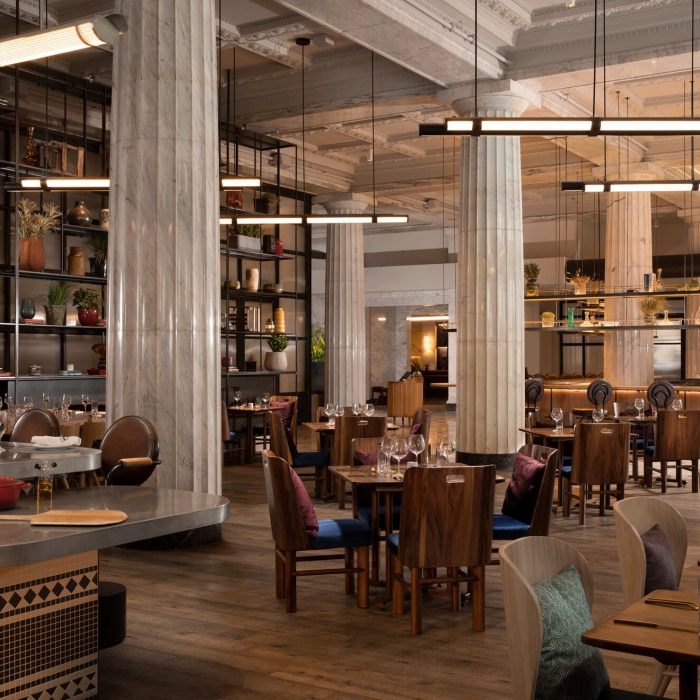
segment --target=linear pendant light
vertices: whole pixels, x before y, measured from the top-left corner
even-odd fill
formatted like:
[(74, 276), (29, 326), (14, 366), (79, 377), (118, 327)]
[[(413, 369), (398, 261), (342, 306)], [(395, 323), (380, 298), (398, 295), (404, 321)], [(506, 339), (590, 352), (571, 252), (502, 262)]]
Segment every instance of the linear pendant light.
[(220, 190), (224, 191), (235, 190), (239, 190), (244, 187), (261, 187), (261, 178), (256, 178), (240, 177), (232, 175), (226, 175), (220, 179)]
[(562, 191), (593, 193), (613, 192), (685, 192), (700, 191), (700, 181), (696, 180), (658, 180), (654, 181), (617, 181), (595, 182), (578, 182), (574, 181), (562, 182), (561, 187)]
[(105, 191), (109, 190), (110, 182), (109, 178), (24, 178), (17, 182), (10, 182), (5, 185), (6, 190), (12, 192), (53, 191)]
[(53, 56), (92, 47), (98, 47), (113, 43), (117, 37), (125, 33), (128, 28), (127, 20), (120, 14), (111, 14), (92, 21), (24, 34), (8, 40), (0, 42), (0, 66), (6, 66)]
[(422, 321), (449, 321), (449, 315), (410, 315), (406, 317), (406, 321), (411, 321), (415, 322)]

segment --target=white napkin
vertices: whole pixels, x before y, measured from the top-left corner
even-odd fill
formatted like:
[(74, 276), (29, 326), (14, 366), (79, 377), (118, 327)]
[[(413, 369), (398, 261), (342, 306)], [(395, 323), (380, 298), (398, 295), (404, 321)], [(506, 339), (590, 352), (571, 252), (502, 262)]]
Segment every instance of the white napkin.
[(34, 436), (30, 439), (32, 444), (42, 447), (60, 447), (81, 446), (81, 439), (77, 436), (71, 436), (66, 438), (50, 436)]

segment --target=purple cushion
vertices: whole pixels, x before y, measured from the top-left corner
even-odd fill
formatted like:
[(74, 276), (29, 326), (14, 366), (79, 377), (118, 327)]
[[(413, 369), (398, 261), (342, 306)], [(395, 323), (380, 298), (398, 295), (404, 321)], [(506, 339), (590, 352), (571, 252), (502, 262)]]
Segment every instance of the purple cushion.
[(544, 474), (545, 466), (537, 460), (526, 456), (520, 453), (516, 453), (515, 458), (512, 478), (507, 488), (502, 508), (503, 514), (527, 524), (531, 523)]
[(280, 402), (270, 401), (270, 408), (276, 409), (275, 412), (281, 419), (285, 427), (291, 430), (291, 424), (294, 408), (294, 402)]
[(420, 433), (422, 429), (422, 421), (421, 423), (417, 423), (412, 426), (410, 433), (411, 435)]
[(289, 466), (290, 475), (296, 494), (298, 506), (304, 521), (308, 534), (315, 537), (318, 534), (319, 526), (318, 520), (309, 495), (301, 479), (293, 469)]
[(288, 446), (292, 459), (296, 459), (299, 455), (299, 453), (290, 430), (287, 426), (284, 426), (285, 436), (287, 440)]
[[(358, 465), (376, 466), (377, 462), (377, 452), (366, 453), (356, 450), (354, 458), (355, 464)], [(399, 464), (407, 464), (414, 455), (410, 453), (400, 460)], [(395, 464), (395, 458), (392, 458), (392, 464)]]
[(646, 576), (644, 596), (658, 589), (677, 591), (677, 584), (675, 568), (667, 537), (660, 525), (656, 524), (641, 536), (644, 547), (646, 560)]

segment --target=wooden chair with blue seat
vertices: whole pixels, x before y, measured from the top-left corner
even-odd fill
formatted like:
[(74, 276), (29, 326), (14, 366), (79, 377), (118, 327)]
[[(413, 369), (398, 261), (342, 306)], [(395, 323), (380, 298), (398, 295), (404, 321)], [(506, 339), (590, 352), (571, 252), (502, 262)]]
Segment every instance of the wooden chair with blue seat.
[[(276, 596), (286, 601), (286, 613), (294, 613), (297, 609), (297, 598), (296, 583), (298, 577), (331, 574), (341, 574), (345, 576), (345, 593), (354, 594), (354, 575), (358, 574), (357, 591), (357, 606), (366, 609), (369, 604), (369, 549), (371, 542), (371, 530), (354, 519), (321, 520), (317, 522), (318, 531), (316, 536), (309, 534), (309, 525), (302, 515), (301, 505), (313, 509), (309, 500), (306, 504), (299, 503), (306, 493), (305, 487), (298, 482), (302, 491), (298, 491), (293, 482), (296, 475), (285, 460), (268, 451), (263, 451), (263, 466), (271, 525), (275, 548)], [(298, 562), (335, 560), (344, 560), (344, 568), (297, 569)], [(323, 552), (343, 548), (343, 554), (320, 554), (299, 556), (297, 552), (305, 552), (310, 550)], [(354, 552), (357, 552), (357, 566), (354, 565)]]
[[(290, 432), (293, 437), (296, 441), (297, 421), (298, 396), (294, 395), (271, 395), (267, 406), (271, 409), (277, 409), (273, 412), (279, 414), (285, 426)], [(262, 445), (263, 450), (267, 448), (267, 443), (269, 432), (269, 417), (272, 413), (266, 413), (263, 417), (263, 424), (253, 426), (253, 430), (254, 440), (256, 445)]]
[[(528, 536), (548, 536), (551, 519), (558, 455), (557, 449), (533, 444), (527, 444), (519, 449), (518, 454), (536, 461), (542, 465), (542, 470), (531, 475), (530, 483), (521, 485), (521, 491), (527, 491), (516, 495), (514, 480), (521, 477), (515, 472), (520, 466), (516, 463), (514, 469), (514, 478), (509, 485), (501, 514), (494, 514), (492, 539), (498, 541), (513, 540)], [(513, 496), (518, 499), (517, 503), (513, 502)]]
[(231, 429), (226, 403), (222, 400), (221, 405), (222, 435), (222, 442), (223, 456), (222, 463), (225, 464), (227, 454), (239, 454), (241, 463), (244, 461), (246, 435), (245, 431), (236, 431)]
[[(554, 577), (570, 564), (578, 571), (589, 611), (593, 602), (593, 578), (587, 562), (577, 550), (560, 540), (548, 537), (526, 537), (505, 545), (500, 550), (502, 580), (512, 682), (511, 686), (513, 700), (533, 700), (537, 695), (538, 678), (545, 630), (541, 606), (532, 584)], [(653, 696), (616, 689), (602, 692), (598, 700), (651, 700)], [(559, 680), (564, 680), (563, 674), (558, 673)]]
[[(449, 465), (442, 467), (412, 467), (405, 471), (400, 532), (390, 534), (387, 538), (389, 565), (387, 572), (387, 590), (392, 589), (392, 611), (396, 614), (404, 614), (404, 588), (411, 594), (411, 635), (419, 635), (422, 630), (422, 587), (445, 584), (444, 588), (430, 590), (435, 594), (450, 597), (453, 611), (459, 611), (461, 600), (459, 587), (461, 583), (469, 583), (472, 601), (472, 630), (485, 631), (485, 568), (491, 558), (491, 541), (493, 522), (493, 506), (496, 471), (495, 465), (470, 466)], [(411, 570), (410, 584), (404, 577), (404, 566)], [(437, 576), (437, 567), (446, 569), (446, 576)], [(469, 568), (465, 574), (462, 567)]]
[(313, 475), (306, 472), (298, 474), (302, 480), (312, 479), (314, 483), (314, 494), (316, 498), (325, 498), (326, 474), (329, 461), (328, 456), (322, 452), (298, 452), (291, 433), (284, 425), (281, 417), (273, 412), (268, 415), (271, 449), (274, 454), (282, 458), (296, 470), (313, 470)]

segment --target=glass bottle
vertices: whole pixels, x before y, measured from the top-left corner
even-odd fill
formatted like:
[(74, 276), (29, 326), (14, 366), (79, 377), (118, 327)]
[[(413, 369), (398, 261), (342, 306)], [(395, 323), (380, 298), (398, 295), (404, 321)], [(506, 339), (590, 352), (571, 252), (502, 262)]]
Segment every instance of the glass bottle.
[(53, 482), (53, 464), (45, 461), (41, 464), (37, 484), (37, 500), (52, 500)]
[(572, 307), (568, 307), (567, 316), (567, 323), (568, 327), (573, 327), (575, 326), (574, 317), (574, 308)]

